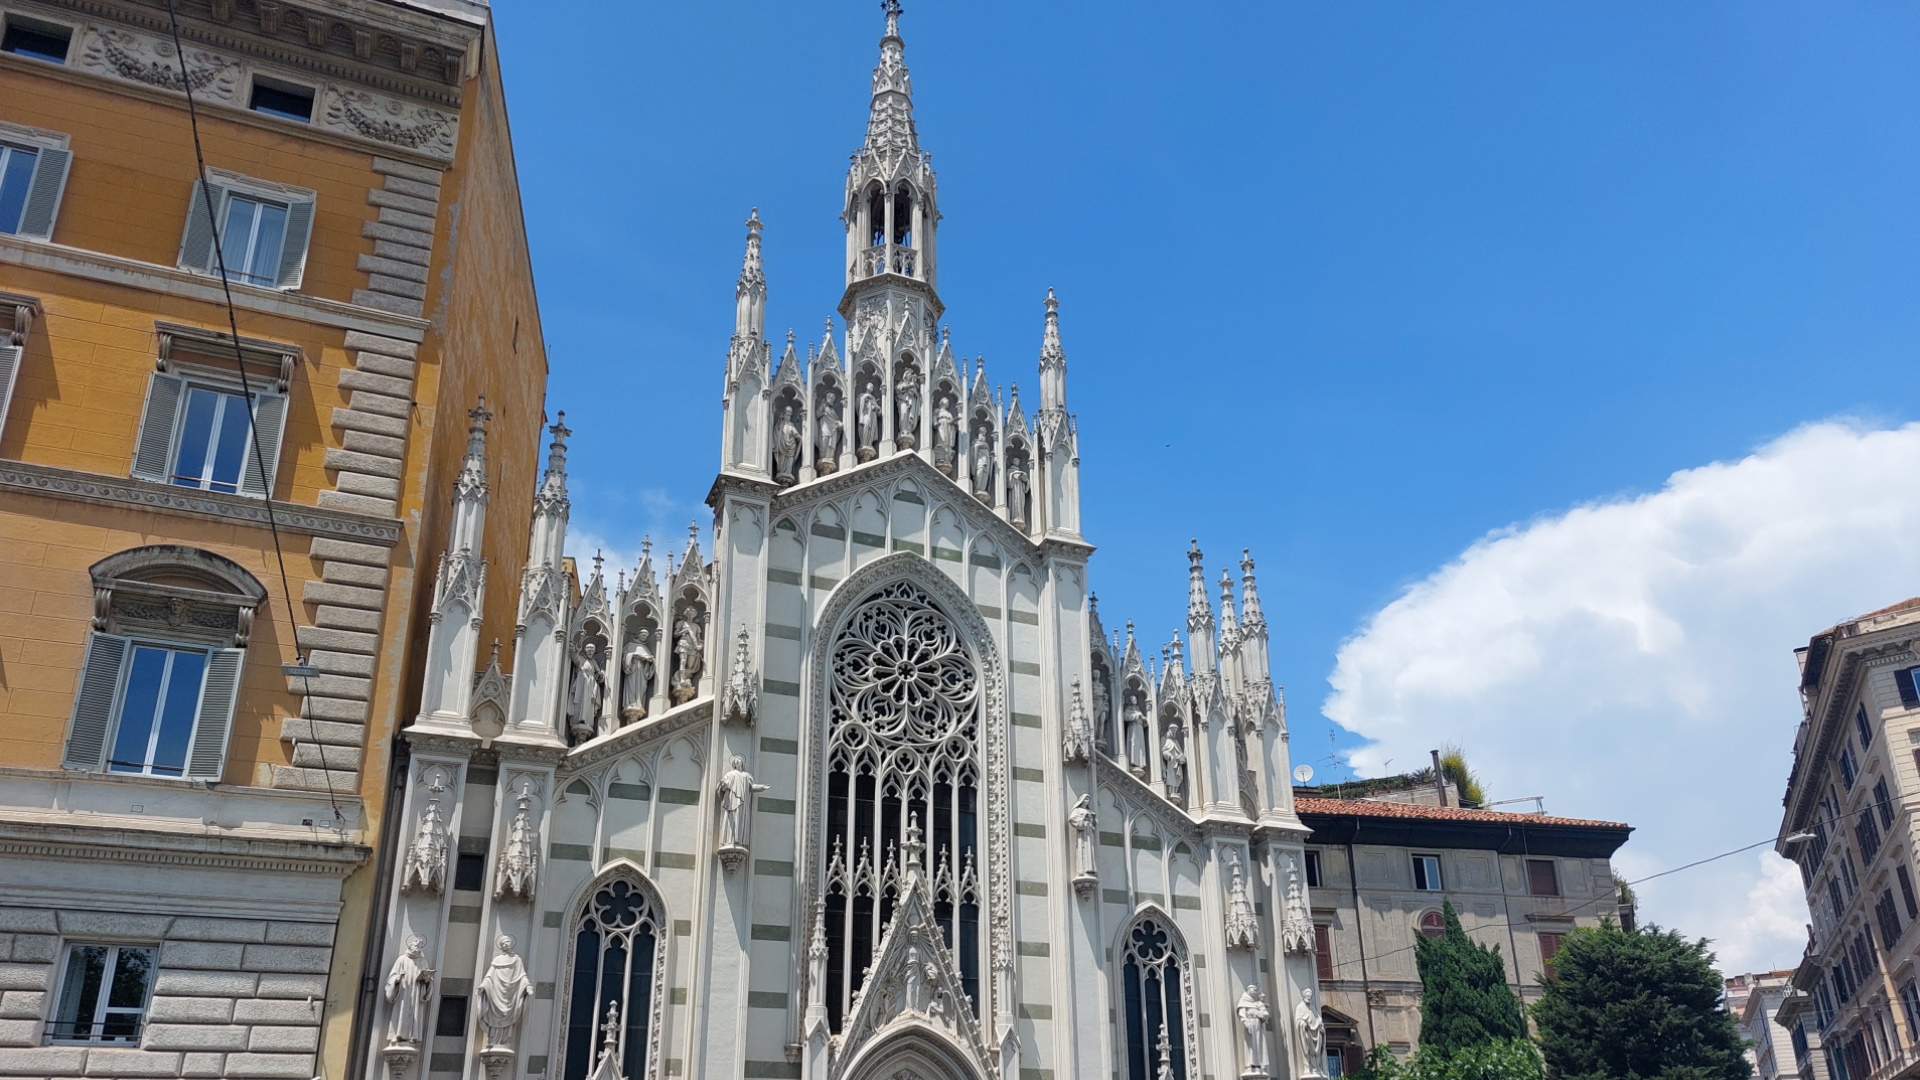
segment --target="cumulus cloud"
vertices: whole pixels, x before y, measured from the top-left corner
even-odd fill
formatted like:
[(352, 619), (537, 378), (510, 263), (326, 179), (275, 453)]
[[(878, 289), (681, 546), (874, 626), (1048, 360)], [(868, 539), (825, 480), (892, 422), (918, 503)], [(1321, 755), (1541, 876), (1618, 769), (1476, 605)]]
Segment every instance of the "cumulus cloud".
[[(1638, 830), (1615, 864), (1630, 879), (1775, 835), (1799, 712), (1794, 648), (1825, 627), (1920, 592), (1920, 423), (1890, 430), (1826, 421), (1801, 427), (1744, 458), (1676, 472), (1657, 493), (1603, 501), (1491, 533), (1371, 617), (1338, 651), (1325, 715), (1373, 741), (1351, 757), (1361, 773), (1381, 772), (1386, 762), (1417, 763), (1445, 741), (1461, 742), (1494, 799), (1543, 794), (1550, 813), (1625, 821)], [(1639, 891), (1644, 918), (1713, 940), (1727, 971), (1791, 967), (1804, 945), (1805, 910), (1796, 870), (1764, 849), (1646, 883)]]

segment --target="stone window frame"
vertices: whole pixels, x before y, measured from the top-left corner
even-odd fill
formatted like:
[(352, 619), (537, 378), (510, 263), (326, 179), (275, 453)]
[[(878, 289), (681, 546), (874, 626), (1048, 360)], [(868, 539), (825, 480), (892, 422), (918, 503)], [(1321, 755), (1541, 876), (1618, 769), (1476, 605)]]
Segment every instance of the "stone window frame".
[(298, 345), (245, 337), (237, 338), (242, 364), (253, 368), (245, 381), (233, 367), (236, 339), (225, 333), (156, 320), (156, 362), (142, 406), (142, 417), (129, 472), (132, 477), (170, 486), (180, 439), (181, 417), (189, 390), (196, 386), (238, 396), (251, 390), (253, 426), (258, 431), (258, 448), (266, 466), (263, 477), (254, 462), (255, 434), (250, 431), (233, 495), (270, 501), (276, 484), (290, 402), (289, 388), (293, 373), (306, 354)]
[[(158, 940), (62, 940), (43, 1031), (45, 1045), (137, 1049), (143, 1048), (159, 970), (158, 960), (162, 945)], [(134, 1033), (130, 1038), (114, 1038), (103, 1033), (83, 1037), (59, 1034), (58, 1028), (63, 1022), (60, 1011), (70, 972), (74, 949), (94, 947), (111, 949), (112, 969), (117, 970), (120, 950), (137, 949), (148, 951), (150, 958), (143, 999), (138, 1010)], [(97, 1003), (94, 1010), (103, 1026), (109, 1009), (105, 996), (112, 981), (110, 975), (103, 979), (100, 993), (104, 996)], [(114, 1010), (124, 1015), (131, 1010), (122, 1007)]]

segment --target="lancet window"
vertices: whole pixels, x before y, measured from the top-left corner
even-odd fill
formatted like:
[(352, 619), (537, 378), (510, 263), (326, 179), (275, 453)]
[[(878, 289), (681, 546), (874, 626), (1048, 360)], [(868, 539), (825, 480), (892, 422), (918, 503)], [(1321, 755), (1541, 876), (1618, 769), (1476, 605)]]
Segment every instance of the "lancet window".
[(564, 1080), (611, 1077), (639, 1080), (648, 1075), (648, 1056), (665, 959), (665, 917), (650, 891), (633, 881), (618, 878), (596, 889), (583, 905), (576, 922), (566, 1030)]
[(1125, 1080), (1188, 1080), (1187, 1034), (1190, 994), (1187, 953), (1177, 931), (1159, 913), (1150, 912), (1140, 917), (1125, 931), (1121, 943), (1123, 1034), (1125, 1041)]
[(826, 994), (831, 1023), (839, 1031), (899, 898), (910, 831), (925, 845), (920, 855), (937, 919), (974, 1012), (978, 1014), (985, 943), (981, 928), (984, 897), (979, 864), (986, 857), (979, 844), (982, 682), (978, 666), (951, 619), (919, 587), (896, 581), (858, 604), (829, 648), (827, 702), (828, 713), (823, 896), (828, 953)]

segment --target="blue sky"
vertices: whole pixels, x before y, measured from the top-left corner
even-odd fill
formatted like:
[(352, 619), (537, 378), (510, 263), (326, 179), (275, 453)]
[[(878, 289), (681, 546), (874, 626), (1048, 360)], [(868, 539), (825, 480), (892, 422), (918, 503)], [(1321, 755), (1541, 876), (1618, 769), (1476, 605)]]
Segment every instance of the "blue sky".
[[(1163, 641), (1183, 619), (1186, 538), (1199, 536), (1212, 575), (1253, 547), (1299, 759), (1327, 773), (1325, 701), (1337, 653), (1379, 611), (1496, 530), (1553, 520), (1573, 507), (1659, 492), (1676, 471), (1738, 459), (1807, 423), (1846, 416), (1857, 433), (1912, 421), (1915, 344), (1920, 338), (1920, 7), (1905, 4), (1397, 3), (1220, 4), (909, 2), (903, 25), (920, 130), (941, 179), (941, 289), (958, 352), (986, 355), (990, 379), (1033, 389), (1045, 288), (1056, 287), (1082, 439), (1083, 509), (1103, 616)], [(842, 290), (840, 204), (848, 153), (860, 143), (881, 16), (871, 3), (595, 3), (497, 4), (514, 133), (552, 365), (550, 399), (574, 427), (575, 529), (631, 552), (643, 530), (679, 543), (717, 465), (720, 380), (747, 208), (765, 219), (770, 327), (816, 341)], [(1758, 839), (1773, 830), (1796, 711), (1788, 649), (1825, 625), (1920, 591), (1899, 571), (1826, 596), (1812, 580), (1785, 605), (1795, 616), (1765, 642), (1765, 739), (1779, 751), (1739, 781), (1761, 794), (1741, 827)], [(1542, 783), (1517, 764), (1492, 776), (1497, 795), (1531, 795)], [(1436, 718), (1390, 767), (1462, 734)], [(1567, 796), (1548, 801), (1558, 813), (1608, 816)]]

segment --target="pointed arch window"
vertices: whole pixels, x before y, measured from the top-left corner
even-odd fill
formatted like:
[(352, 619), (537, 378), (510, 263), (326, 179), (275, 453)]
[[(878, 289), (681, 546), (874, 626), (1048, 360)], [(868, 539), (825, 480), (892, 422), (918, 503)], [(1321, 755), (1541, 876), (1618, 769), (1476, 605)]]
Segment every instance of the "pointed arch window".
[(1191, 1000), (1186, 950), (1176, 928), (1159, 912), (1150, 912), (1137, 919), (1124, 933), (1121, 942), (1122, 996), (1125, 1080), (1188, 1080), (1188, 1006)]
[(953, 952), (963, 989), (978, 1016), (985, 942), (981, 929), (984, 895), (980, 880), (981, 675), (954, 622), (918, 587), (903, 581), (889, 584), (856, 605), (827, 653), (827, 757), (823, 849), (827, 859), (822, 891), (828, 952), (826, 994), (831, 1025), (840, 1030), (899, 896), (901, 845), (912, 824), (924, 830), (927, 879), (944, 941)]
[(651, 890), (623, 878), (604, 883), (591, 894), (576, 917), (565, 1044), (563, 1080), (614, 1077), (638, 1080), (648, 1075), (648, 1057), (661, 992), (666, 940), (664, 913)]

